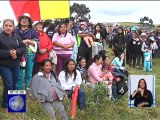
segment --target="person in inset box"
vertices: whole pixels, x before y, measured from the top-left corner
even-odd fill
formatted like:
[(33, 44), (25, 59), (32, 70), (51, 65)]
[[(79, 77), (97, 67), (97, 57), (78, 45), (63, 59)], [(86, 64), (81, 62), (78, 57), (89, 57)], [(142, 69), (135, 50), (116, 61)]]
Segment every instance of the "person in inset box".
[(145, 80), (146, 79), (140, 79), (138, 83), (137, 91), (136, 89), (130, 96), (130, 100), (134, 100), (134, 106), (137, 107), (151, 107), (151, 106), (153, 103), (153, 97), (151, 91), (147, 89), (147, 84)]
[[(88, 36), (83, 37), (84, 40), (89, 48), (90, 48), (90, 47), (95, 45), (94, 42), (93, 37), (92, 37), (88, 35)], [(81, 22), (83, 23), (80, 23), (82, 30), (81, 32), (79, 29), (78, 33), (81, 34), (88, 34), (91, 32), (87, 29), (87, 25), (86, 22)]]

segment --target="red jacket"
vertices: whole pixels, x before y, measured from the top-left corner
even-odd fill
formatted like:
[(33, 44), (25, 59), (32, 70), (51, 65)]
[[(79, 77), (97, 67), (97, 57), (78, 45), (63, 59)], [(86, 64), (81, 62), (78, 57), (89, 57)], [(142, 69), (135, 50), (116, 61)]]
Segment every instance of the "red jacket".
[(47, 51), (45, 54), (37, 54), (36, 57), (35, 61), (41, 63), (44, 59), (48, 59), (49, 57), (49, 51), (53, 48), (53, 44), (47, 34), (43, 32), (38, 32), (38, 34), (40, 41), (40, 50), (43, 49), (45, 49), (46, 47)]

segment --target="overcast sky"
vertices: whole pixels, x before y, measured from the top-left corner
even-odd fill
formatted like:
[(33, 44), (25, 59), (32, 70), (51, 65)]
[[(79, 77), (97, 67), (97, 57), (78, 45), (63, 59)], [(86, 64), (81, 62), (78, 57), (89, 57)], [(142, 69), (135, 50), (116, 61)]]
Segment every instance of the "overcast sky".
[(91, 19), (90, 21), (94, 23), (101, 22), (139, 22), (139, 19), (142, 17), (147, 16), (150, 18), (152, 18), (154, 24), (160, 24), (160, 1), (77, 1), (70, 1), (70, 5), (74, 4), (72, 3), (86, 4), (87, 8), (88, 6), (91, 11), (90, 14), (91, 15)]

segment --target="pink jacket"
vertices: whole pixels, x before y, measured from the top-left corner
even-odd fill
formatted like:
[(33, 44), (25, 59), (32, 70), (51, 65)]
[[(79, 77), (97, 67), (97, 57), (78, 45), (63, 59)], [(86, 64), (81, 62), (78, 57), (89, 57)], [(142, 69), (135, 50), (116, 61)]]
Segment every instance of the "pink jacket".
[(94, 63), (96, 62), (92, 63), (92, 64), (88, 69), (88, 73), (89, 79), (91, 83), (97, 83), (102, 81), (103, 79), (104, 74), (103, 73), (101, 70), (102, 70), (102, 65), (96, 66), (98, 65)]

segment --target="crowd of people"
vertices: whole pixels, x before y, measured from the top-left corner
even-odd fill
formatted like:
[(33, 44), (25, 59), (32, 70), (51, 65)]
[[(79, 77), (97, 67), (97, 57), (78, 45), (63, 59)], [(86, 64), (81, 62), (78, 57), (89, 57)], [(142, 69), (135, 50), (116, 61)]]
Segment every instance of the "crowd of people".
[[(101, 23), (97, 23), (96, 25), (90, 24), (88, 19), (83, 19), (75, 22), (71, 19), (67, 22), (63, 22), (57, 25), (53, 23), (49, 23), (41, 21), (33, 21), (29, 14), (26, 13), (18, 17), (18, 25), (14, 26), (14, 21), (10, 19), (5, 19), (3, 22), (3, 30), (0, 34), (0, 74), (2, 78), (4, 86), (2, 104), (3, 112), (7, 113), (8, 103), (8, 97), (7, 99), (8, 90), (20, 90), (24, 89), (28, 90), (30, 96), (42, 102), (42, 105), (47, 112), (56, 119), (54, 107), (60, 112), (62, 119), (67, 120), (68, 118), (62, 101), (66, 94), (70, 99), (77, 86), (80, 88), (78, 94), (78, 106), (84, 113), (86, 106), (85, 102), (86, 100), (85, 91), (81, 89), (81, 83), (88, 84), (94, 90), (95, 85), (101, 83), (105, 84), (108, 91), (107, 95), (110, 100), (118, 100), (120, 95), (124, 95), (127, 91), (127, 88), (122, 92), (118, 90), (118, 83), (123, 82), (127, 87), (127, 82), (129, 73), (125, 67), (125, 63), (132, 67), (138, 67), (143, 66), (143, 71), (152, 71), (152, 58), (158, 58), (160, 55), (159, 51), (160, 47), (160, 31), (159, 27), (156, 32), (139, 31), (134, 27), (124, 32), (124, 28), (121, 26), (105, 26)], [(107, 43), (112, 50), (115, 56), (112, 61), (110, 57), (105, 49)]]

